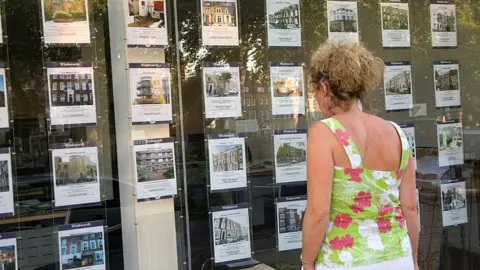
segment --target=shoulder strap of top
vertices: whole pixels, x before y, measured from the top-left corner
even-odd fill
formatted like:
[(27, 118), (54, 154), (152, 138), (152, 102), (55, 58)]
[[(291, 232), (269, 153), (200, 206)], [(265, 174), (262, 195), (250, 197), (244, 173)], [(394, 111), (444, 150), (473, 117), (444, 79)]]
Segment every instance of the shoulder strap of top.
[(405, 134), (399, 125), (395, 123), (390, 121), (390, 123), (394, 126), (398, 133), (401, 140), (402, 150), (401, 162), (400, 166), (400, 170), (405, 170), (408, 164), (411, 150), (408, 140)]
[(351, 168), (356, 169), (363, 168), (362, 160), (357, 147), (350, 136), (345, 128), (337, 119), (333, 118), (329, 118), (321, 121), (336, 135), (338, 141), (341, 143), (344, 148), (349, 159), (351, 164)]

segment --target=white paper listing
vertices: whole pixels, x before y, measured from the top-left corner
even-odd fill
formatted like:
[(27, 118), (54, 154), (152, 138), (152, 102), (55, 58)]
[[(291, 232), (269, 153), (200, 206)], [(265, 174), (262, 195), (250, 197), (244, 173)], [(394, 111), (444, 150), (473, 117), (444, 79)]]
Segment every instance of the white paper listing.
[(413, 158), (414, 165), (415, 171), (417, 168), (416, 147), (415, 132), (415, 128), (413, 124), (402, 124), (400, 125), (399, 125), (402, 129), (408, 141), (411, 151)]
[(450, 0), (434, 0), (430, 7), (431, 32), (432, 36), (432, 47), (457, 47), (457, 31), (456, 12), (456, 8), (454, 2)]
[(409, 13), (408, 0), (383, 0), (381, 4), (382, 33), (383, 47), (390, 48), (401, 48), (410, 47)]
[(172, 108), (171, 79), (169, 64), (147, 63), (130, 63), (130, 83), (132, 124), (152, 124), (167, 123), (172, 121)]
[(267, 0), (267, 13), (268, 35), (268, 43), (270, 47), (301, 47), (302, 40), (301, 39), (301, 29), (300, 6), (299, 0)]
[(203, 89), (205, 109), (205, 116), (207, 119), (218, 118), (236, 118), (242, 116), (240, 85), (240, 75), (238, 63), (228, 63), (224, 64), (210, 63), (204, 63), (203, 68)]
[(285, 183), (306, 181), (306, 153), (307, 135), (306, 130), (282, 130), (280, 131), (275, 131), (274, 138), (275, 160), (275, 179), (276, 183)]
[(239, 204), (212, 208), (211, 217), (215, 264), (224, 263), (241, 260), (251, 259), (251, 248), (250, 225), (249, 210), (247, 204)]
[(88, 8), (88, 0), (72, 0), (66, 1), (60, 0), (41, 0), (44, 41), (47, 44), (86, 44), (90, 43), (90, 30)]
[(301, 249), (302, 245), (302, 225), (304, 213), (306, 209), (306, 196), (299, 196), (297, 197), (281, 197), (277, 199), (276, 209), (277, 215), (276, 214), (277, 222), (277, 234), (279, 251), (283, 251), (297, 249)]
[(455, 107), (461, 105), (460, 87), (459, 66), (458, 61), (452, 60), (444, 60), (442, 61), (434, 61), (434, 79), (435, 93), (436, 107)]
[(211, 191), (225, 190), (243, 188), (247, 186), (246, 166), (245, 139), (243, 134), (218, 134), (214, 135), (210, 135), (208, 140), (210, 179), (210, 187)]
[(239, 42), (238, 16), (237, 5), (237, 0), (201, 0), (202, 34), (202, 44), (205, 46), (238, 46)]
[(83, 126), (96, 124), (95, 90), (92, 63), (88, 62), (50, 62), (47, 68), (49, 97), (50, 111), (51, 126), (78, 125)]
[(305, 115), (305, 101), (304, 84), (303, 67), (298, 63), (283, 62), (281, 63), (271, 63), (270, 69), (272, 108), (272, 115)]
[(403, 110), (411, 109), (413, 106), (412, 83), (411, 70), (410, 61), (397, 61), (395, 62), (386, 62), (384, 72), (384, 82), (385, 104), (386, 111)]
[(137, 201), (155, 200), (177, 195), (176, 168), (175, 163), (174, 138), (157, 138), (159, 139), (136, 140), (134, 143), (136, 178)]
[(461, 224), (468, 223), (467, 203), (466, 190), (466, 182), (462, 181), (463, 182), (445, 183), (441, 184), (441, 188), (442, 218), (444, 227), (449, 226)]
[(442, 167), (444, 166), (461, 165), (464, 163), (464, 154), (463, 133), (462, 124), (457, 120), (452, 120), (445, 122), (441, 122), (437, 124), (437, 136), (438, 146), (439, 166)]
[(358, 25), (358, 9), (356, 1), (327, 1), (328, 31), (328, 37), (330, 41), (339, 42), (359, 42)]
[(100, 193), (100, 184), (98, 158), (98, 151), (95, 143), (72, 142), (64, 143), (52, 144), (52, 165), (54, 190), (55, 204), (55, 208), (70, 207), (79, 207), (99, 203), (101, 198)]
[(168, 45), (167, 16), (167, 8), (165, 0), (123, 0), (127, 6), (126, 10), (127, 12), (126, 18), (127, 30), (127, 41), (128, 45), (141, 45), (145, 46), (158, 45)]

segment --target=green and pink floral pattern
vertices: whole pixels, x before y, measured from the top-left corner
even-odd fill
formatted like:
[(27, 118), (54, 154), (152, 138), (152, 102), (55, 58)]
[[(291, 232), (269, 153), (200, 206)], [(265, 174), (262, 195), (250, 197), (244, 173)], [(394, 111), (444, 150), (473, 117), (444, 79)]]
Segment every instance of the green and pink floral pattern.
[(410, 156), (410, 149), (407, 139), (399, 126), (393, 123), (401, 139), (402, 145), (402, 157), (399, 171), (379, 171), (363, 168), (361, 157), (357, 147), (342, 124), (334, 118), (330, 118), (323, 121), (332, 131), (344, 147), (351, 164), (351, 168), (335, 167), (329, 222), (329, 227), (320, 252), (317, 258), (317, 263), (326, 267), (353, 267), (379, 263), (408, 256), (412, 253), (410, 242), (407, 232), (406, 222), (401, 210), (399, 198), (399, 187)]

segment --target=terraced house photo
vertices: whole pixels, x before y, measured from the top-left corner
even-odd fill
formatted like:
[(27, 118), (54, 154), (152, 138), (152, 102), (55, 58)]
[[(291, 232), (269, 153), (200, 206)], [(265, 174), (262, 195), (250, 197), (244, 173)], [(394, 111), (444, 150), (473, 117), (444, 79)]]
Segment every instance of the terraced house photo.
[(128, 6), (129, 16), (134, 16), (134, 21), (128, 24), (128, 27), (133, 27), (156, 28), (165, 28), (165, 0), (128, 0)]
[(382, 6), (382, 17), (383, 29), (386, 30), (407, 30), (409, 29), (408, 14), (408, 9), (399, 8), (391, 6)]
[(52, 106), (69, 106), (92, 105), (94, 104), (93, 88), (92, 79), (92, 74), (87, 73), (83, 74), (79, 73), (80, 74), (53, 74), (49, 76), (51, 96), (51, 100)]
[(306, 145), (303, 141), (298, 143), (283, 143), (279, 145), (276, 154), (276, 161), (278, 167), (285, 167), (304, 164), (306, 163)]
[(269, 20), (269, 29), (298, 29), (300, 26), (300, 21), (299, 4), (291, 4), (285, 3), (285, 5), (276, 4), (270, 6), (270, 14), (268, 14)]
[(302, 78), (298, 76), (299, 77), (290, 77), (286, 78), (282, 76), (278, 76), (278, 78), (274, 79), (273, 82), (273, 91), (274, 97), (301, 97), (303, 93), (301, 88), (302, 86)]
[(141, 76), (136, 83), (136, 89), (133, 93), (133, 105), (146, 104), (170, 104), (170, 86), (169, 79), (165, 76)]
[(404, 70), (399, 72), (390, 78), (387, 78), (385, 82), (385, 87), (386, 95), (394, 95), (411, 94), (411, 82), (410, 71), (406, 71)]
[(233, 27), (237, 26), (236, 9), (236, 2), (221, 2), (207, 1), (203, 1), (202, 4), (203, 26), (229, 27)]
[(458, 80), (459, 76), (459, 72), (457, 68), (450, 68), (452, 69), (447, 69), (435, 70), (435, 89), (438, 91), (444, 91), (459, 90), (459, 82)]
[(174, 166), (173, 149), (151, 149), (153, 150), (141, 151), (136, 152), (137, 176), (138, 182), (146, 182), (158, 180), (170, 179), (174, 177), (173, 166)]
[(103, 233), (86, 233), (84, 234), (71, 236), (61, 237), (60, 242), (61, 254), (61, 269), (82, 269), (89, 266), (96, 266), (105, 264), (103, 247), (104, 243)]
[(456, 30), (456, 19), (455, 10), (451, 10), (453, 11), (432, 11), (432, 17), (431, 15), (432, 25), (432, 31), (435, 32), (455, 32)]
[(243, 149), (241, 144), (235, 144), (233, 145), (225, 145), (217, 146), (212, 149), (213, 153), (213, 166), (214, 172), (222, 172), (243, 170)]
[(330, 25), (330, 32), (357, 32), (357, 11), (353, 9), (343, 8), (337, 8), (339, 9), (332, 10), (329, 15)]
[(462, 147), (463, 143), (463, 137), (462, 128), (460, 127), (444, 127), (438, 130), (438, 137), (439, 151), (454, 150)]
[(446, 189), (447, 190), (442, 190), (442, 204), (443, 211), (448, 211), (461, 209), (467, 207), (467, 202), (465, 197), (466, 193), (464, 189), (457, 188), (459, 187), (457, 186), (451, 186)]
[(43, 0), (45, 22), (48, 24), (55, 23), (70, 23), (83, 22), (87, 21), (87, 17), (86, 0)]
[(16, 264), (15, 251), (15, 246), (13, 245), (9, 245), (7, 246), (1, 246), (0, 249), (0, 270), (17, 270)]

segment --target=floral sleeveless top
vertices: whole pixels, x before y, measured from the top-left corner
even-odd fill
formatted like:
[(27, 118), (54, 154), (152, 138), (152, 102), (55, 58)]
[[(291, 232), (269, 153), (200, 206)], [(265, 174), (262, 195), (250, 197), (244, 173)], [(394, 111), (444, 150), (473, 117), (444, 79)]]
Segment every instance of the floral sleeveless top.
[(370, 170), (363, 167), (361, 157), (356, 146), (346, 130), (339, 121), (333, 118), (322, 120), (334, 133), (343, 146), (350, 160), (351, 168), (335, 167), (329, 221), (329, 227), (316, 263), (331, 268), (336, 267), (340, 268), (361, 266), (379, 263), (408, 256), (412, 254), (410, 242), (407, 232), (406, 221), (401, 211), (399, 197), (399, 186), (408, 163), (411, 149), (405, 135), (399, 126), (393, 123), (401, 139), (402, 149), (401, 163), (398, 171), (384, 171)]

